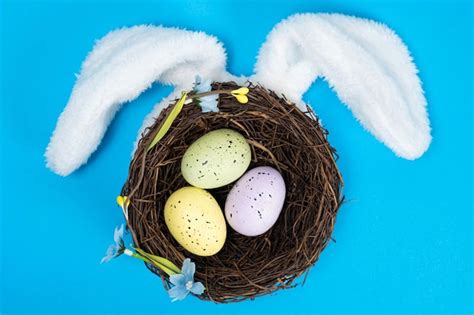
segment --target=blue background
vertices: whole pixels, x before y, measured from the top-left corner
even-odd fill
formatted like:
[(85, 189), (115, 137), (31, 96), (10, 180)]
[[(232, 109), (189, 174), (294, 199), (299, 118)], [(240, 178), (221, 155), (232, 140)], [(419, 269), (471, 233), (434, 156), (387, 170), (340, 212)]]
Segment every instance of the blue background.
[[(0, 313), (163, 314), (259, 313), (284, 314), (316, 312), (325, 313), (473, 313), (473, 290), (472, 89), (472, 48), (473, 10), (470, 1), (349, 1), (227, 2), (190, 0), (169, 2), (131, 1), (110, 2), (88, 1), (56, 1), (2, 2), (0, 9), (1, 98), (0, 117), (1, 300)], [(340, 153), (339, 165), (344, 176), (347, 201), (339, 213), (334, 235), (337, 242), (329, 244), (304, 286), (247, 302), (231, 305), (216, 305), (191, 298), (172, 305), (158, 280), (138, 262), (125, 257), (100, 266), (99, 261), (112, 240), (113, 228), (122, 222), (122, 215), (114, 201), (126, 177), (132, 144), (142, 120), (152, 106), (172, 89), (157, 84), (118, 114), (99, 149), (87, 165), (66, 179), (56, 176), (45, 168), (43, 154), (58, 117), (67, 101), (81, 63), (95, 40), (114, 28), (144, 23), (161, 24), (205, 31), (217, 36), (228, 50), (230, 72), (250, 76), (258, 49), (273, 26), (284, 17), (297, 12), (342, 12), (385, 22), (403, 38), (412, 52), (424, 83), (433, 133), (433, 142), (428, 152), (416, 162), (398, 158), (362, 128), (323, 81), (318, 81), (305, 96), (322, 118), (330, 132), (330, 140)]]

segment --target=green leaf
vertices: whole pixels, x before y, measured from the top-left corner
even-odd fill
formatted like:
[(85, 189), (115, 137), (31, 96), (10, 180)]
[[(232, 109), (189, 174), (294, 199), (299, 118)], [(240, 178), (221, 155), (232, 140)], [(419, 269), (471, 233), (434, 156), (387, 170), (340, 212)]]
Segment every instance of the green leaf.
[(138, 253), (152, 262), (152, 264), (156, 265), (157, 267), (161, 269), (169, 275), (170, 275), (182, 272), (181, 271), (175, 264), (168, 260), (162, 257), (153, 255), (146, 252), (139, 248), (135, 248), (135, 249)]
[(162, 126), (155, 136), (148, 148), (148, 150), (149, 150), (155, 146), (166, 134), (171, 126), (173, 122), (181, 111), (183, 107), (187, 97), (187, 93), (183, 92), (181, 97), (175, 105), (168, 116), (165, 120)]

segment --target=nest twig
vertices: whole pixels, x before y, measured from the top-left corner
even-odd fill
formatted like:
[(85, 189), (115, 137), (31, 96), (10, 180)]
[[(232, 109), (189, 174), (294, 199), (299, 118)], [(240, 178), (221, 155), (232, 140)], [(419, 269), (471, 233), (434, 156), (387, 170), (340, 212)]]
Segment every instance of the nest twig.
[[(342, 202), (342, 179), (335, 162), (337, 155), (327, 140), (327, 131), (321, 127), (309, 106), (304, 113), (285, 99), (262, 87), (250, 85), (249, 100), (247, 104), (239, 104), (233, 96), (224, 94), (219, 95), (219, 113), (202, 113), (196, 99), (185, 106), (164, 138), (152, 150), (146, 151), (154, 133), (158, 130), (173, 104), (162, 112), (153, 125), (144, 133), (130, 166), (128, 178), (121, 192), (132, 200), (128, 210), (128, 223), (136, 245), (149, 253), (165, 257), (179, 266), (185, 258), (189, 257), (196, 263), (197, 271), (194, 279), (203, 283), (207, 289), (199, 298), (220, 303), (233, 302), (255, 297), (293, 286), (296, 279), (306, 272), (317, 260), (330, 239), (338, 209)], [(239, 234), (228, 227), (227, 240), (222, 250), (214, 256), (208, 257), (195, 256), (182, 248), (173, 238), (166, 227), (163, 217), (164, 204), (171, 193), (187, 185), (180, 173), (181, 158), (190, 144), (209, 131), (220, 128), (231, 128), (245, 135), (252, 149), (252, 167), (263, 165), (276, 167), (282, 173), (287, 188), (285, 204), (277, 222), (268, 232), (256, 237), (247, 237)], [(222, 208), (231, 185), (210, 191)], [(233, 89), (238, 87), (235, 83), (213, 83), (213, 89)], [(160, 271), (148, 266), (163, 279), (165, 287), (169, 286), (165, 276)]]

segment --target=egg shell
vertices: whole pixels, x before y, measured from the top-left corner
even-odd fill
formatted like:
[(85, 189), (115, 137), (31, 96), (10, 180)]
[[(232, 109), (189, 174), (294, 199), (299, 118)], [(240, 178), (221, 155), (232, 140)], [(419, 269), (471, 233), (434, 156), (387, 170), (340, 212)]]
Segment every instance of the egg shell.
[(182, 175), (187, 182), (193, 186), (206, 189), (211, 189), (224, 186), (233, 182), (245, 173), (251, 161), (251, 149), (245, 138), (239, 133), (230, 129), (219, 129), (210, 132), (202, 136), (189, 146), (182, 159), (181, 168)]
[(271, 167), (263, 166), (251, 169), (238, 180), (229, 193), (225, 205), (225, 214), (227, 221), (232, 228), (239, 233), (248, 236), (255, 236), (263, 234), (271, 228), (277, 220), (282, 209), (285, 200), (286, 190), (284, 179), (278, 171)]
[(210, 256), (216, 254), (224, 245), (226, 238), (226, 223), (222, 211), (214, 197), (208, 192), (202, 189), (194, 187), (183, 187), (173, 193), (168, 199), (165, 205), (164, 212), (165, 222), (171, 234), (178, 243), (191, 253), (201, 256)]

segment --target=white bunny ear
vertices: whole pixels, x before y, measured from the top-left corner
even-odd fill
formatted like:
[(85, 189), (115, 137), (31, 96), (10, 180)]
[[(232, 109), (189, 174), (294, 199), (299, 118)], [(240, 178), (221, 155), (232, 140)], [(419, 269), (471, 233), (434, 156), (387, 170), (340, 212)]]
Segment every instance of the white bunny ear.
[(335, 14), (303, 14), (293, 16), (278, 24), (272, 31), (260, 51), (253, 79), (299, 103), (303, 94), (318, 77), (324, 77), (340, 98), (352, 111), (354, 115), (372, 134), (389, 147), (398, 155), (407, 159), (419, 158), (427, 149), (431, 141), (429, 122), (426, 110), (426, 102), (416, 68), (407, 48), (396, 34), (385, 25), (364, 19)]
[(91, 154), (96, 150), (110, 122), (122, 103), (135, 99), (155, 81), (190, 88), (196, 74), (214, 80), (226, 79), (228, 75), (225, 70), (226, 58), (224, 49), (217, 39), (202, 33), (169, 28), (150, 26), (137, 26), (113, 31), (100, 40), (84, 62), (66, 108), (60, 117), (45, 154), (48, 167), (58, 174), (66, 176), (86, 162)]

